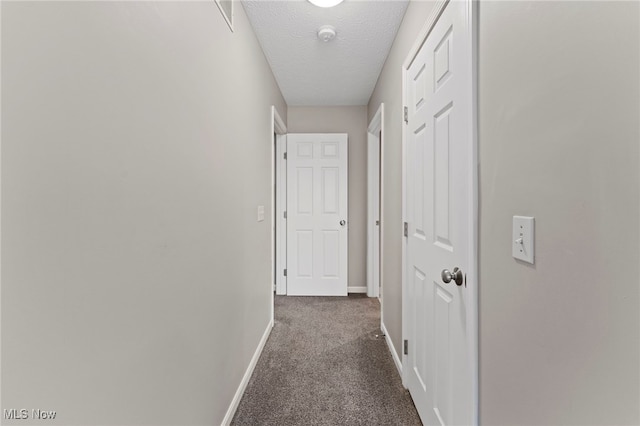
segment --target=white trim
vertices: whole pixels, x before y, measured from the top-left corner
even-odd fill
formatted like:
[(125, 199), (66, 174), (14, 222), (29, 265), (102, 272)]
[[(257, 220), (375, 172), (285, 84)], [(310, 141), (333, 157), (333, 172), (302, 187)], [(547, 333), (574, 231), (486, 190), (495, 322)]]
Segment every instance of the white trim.
[[(401, 266), (401, 282), (402, 294), (401, 301), (402, 323), (402, 339), (408, 335), (406, 312), (407, 306), (409, 306), (407, 299), (406, 267), (407, 259), (407, 239), (404, 235), (404, 223), (407, 219), (407, 214), (406, 201), (407, 197), (406, 166), (406, 139), (407, 135), (406, 124), (404, 121), (404, 106), (409, 105), (406, 98), (407, 88), (407, 75), (408, 65), (405, 64), (412, 61), (405, 60), (402, 70), (402, 106), (399, 118), (401, 125), (401, 133), (402, 191), (402, 222), (398, 231), (402, 235)], [(407, 389), (406, 379), (403, 374), (402, 378), (403, 386)], [(406, 360), (406, 355), (402, 354), (402, 360), (403, 364)]]
[(380, 236), (379, 239), (379, 255), (380, 259), (379, 264), (379, 281), (378, 298), (380, 299), (381, 307), (381, 326), (384, 318), (384, 307), (383, 303), (384, 283), (383, 277), (384, 267), (384, 242), (383, 244), (385, 222), (384, 221), (384, 203), (385, 197), (384, 193), (385, 163), (385, 156), (384, 152), (385, 142), (385, 112), (384, 103), (381, 103), (381, 114), (380, 129), (381, 135), (380, 144), (379, 175), (380, 173), (379, 196), (380, 203), (379, 210), (379, 219), (380, 223), (378, 231)]
[(401, 378), (403, 377), (402, 368), (402, 364), (387, 330), (383, 322), (381, 325), (381, 330), (385, 337), (385, 340), (390, 351), (395, 365), (399, 373)]
[[(472, 209), (470, 216), (469, 230), (470, 234), (469, 245), (469, 265), (466, 279), (470, 293), (469, 317), (470, 323), (469, 343), (471, 368), (471, 373), (473, 377), (473, 416), (475, 424), (479, 424), (479, 326), (478, 286), (479, 282), (478, 271), (478, 233), (479, 229), (478, 216), (479, 195), (478, 188), (479, 181), (478, 170), (478, 101), (478, 0), (467, 0), (468, 9), (466, 15), (470, 29), (472, 78), (471, 86), (472, 96), (470, 111), (471, 119), (470, 139), (472, 144), (469, 167), (471, 171), (470, 176), (470, 194)], [(407, 89), (407, 71), (443, 11), (450, 0), (438, 0), (404, 61), (402, 69), (402, 92), (403, 106), (408, 105), (406, 97)], [(407, 132), (403, 115), (400, 119), (402, 127), (402, 222), (407, 221), (406, 200), (406, 142)], [(406, 311), (408, 304), (406, 297), (406, 249), (407, 239), (403, 237), (402, 252), (402, 329), (403, 341), (408, 333), (406, 326), (407, 322)], [(403, 384), (406, 388), (406, 381), (403, 374)], [(407, 356), (403, 355), (403, 363)]]
[(383, 328), (384, 324), (384, 305), (382, 296), (381, 294), (378, 298), (378, 299), (380, 306), (380, 325), (381, 329)]
[[(2, 123), (2, 102), (0, 102), (0, 219), (1, 217), (1, 199), (2, 199), (1, 195), (2, 191), (1, 179), (2, 173), (1, 174), (2, 142), (1, 133)], [(2, 317), (1, 313), (2, 299), (2, 291), (1, 276), (2, 262), (1, 243), (0, 246), (0, 318)], [(0, 49), (0, 93), (2, 93), (2, 67), (1, 65), (2, 61), (1, 46)], [(2, 333), (0, 330), (0, 365), (2, 365), (1, 361), (2, 359), (1, 353), (2, 341)], [(0, 3), (0, 34), (2, 27), (2, 6)], [(0, 388), (0, 404), (3, 400), (2, 399), (1, 385)], [(0, 226), (0, 242), (2, 232)], [(0, 223), (2, 223), (1, 218)]]
[(374, 134), (380, 131), (382, 127), (383, 119), (384, 107), (384, 103), (381, 103), (379, 107), (374, 116), (369, 124), (368, 128), (368, 132)]
[[(367, 209), (367, 293), (369, 297), (380, 297), (381, 276), (380, 271), (381, 265), (381, 224), (382, 226), (380, 206), (382, 201), (380, 180), (381, 172), (381, 149), (384, 136), (384, 103), (381, 103), (377, 111), (371, 121), (368, 127), (367, 150), (367, 194), (368, 196)], [(378, 252), (375, 253), (374, 241), (376, 232), (378, 235)], [(375, 220), (379, 220), (379, 226), (375, 225)], [(378, 202), (377, 205), (373, 202), (377, 198)], [(373, 193), (376, 188), (378, 193)], [(377, 262), (374, 261), (377, 256)], [(374, 269), (377, 265), (377, 271)]]
[(373, 190), (372, 185), (374, 170), (372, 163), (374, 162), (372, 145), (375, 144), (377, 138), (371, 133), (367, 133), (367, 208), (365, 224), (366, 222), (366, 279), (367, 293), (368, 297), (373, 297), (374, 285), (374, 267), (373, 262), (374, 258), (373, 225), (372, 223), (374, 214), (373, 209)]
[(234, 416), (251, 377), (270, 334), (274, 324), (273, 320), (268, 323), (267, 327), (247, 368), (240, 384), (223, 419), (220, 425), (229, 425)]
[(275, 244), (276, 241), (275, 228), (276, 195), (275, 190), (276, 181), (275, 152), (275, 148), (274, 134), (286, 134), (286, 127), (274, 104), (271, 107), (271, 123), (269, 136), (268, 140), (271, 147), (271, 222), (271, 238), (270, 242), (271, 260), (271, 268), (269, 282), (271, 305), (271, 322), (274, 322), (274, 302), (273, 280), (275, 276), (276, 261)]
[(274, 121), (274, 133), (281, 135), (287, 133), (287, 128), (284, 122), (278, 112), (275, 106), (272, 106), (272, 110)]
[(276, 169), (275, 188), (276, 192), (275, 215), (275, 221), (276, 242), (275, 246), (276, 254), (275, 258), (276, 272), (276, 295), (286, 295), (287, 289), (287, 278), (284, 274), (283, 270), (287, 268), (286, 250), (287, 238), (287, 223), (284, 214), (287, 208), (286, 204), (287, 178), (286, 161), (283, 156), (286, 151), (286, 142), (287, 136), (284, 134), (276, 134), (276, 158), (275, 156)]
[(367, 286), (348, 286), (348, 293), (367, 293)]
[(231, 5), (231, 16), (229, 17), (226, 13), (222, 7), (221, 2), (221, 0), (215, 0), (215, 2), (219, 9), (225, 21), (229, 27), (232, 33), (233, 32), (234, 32), (233, 20), (234, 16), (234, 4), (236, 0), (229, 0), (229, 1)]
[(470, 347), (474, 348), (470, 361), (470, 370), (472, 375), (474, 420), (476, 425), (480, 425), (479, 410), (479, 297), (479, 232), (480, 228), (479, 219), (479, 185), (480, 179), (479, 175), (478, 128), (478, 65), (479, 16), (478, 12), (479, 2), (475, 0), (471, 0), (468, 7), (467, 16), (469, 28), (471, 51), (471, 104), (469, 113), (471, 114), (471, 140), (472, 146), (469, 166), (471, 170), (470, 177), (470, 183), (472, 202), (472, 211), (469, 226), (470, 233), (469, 240), (469, 265), (466, 279), (469, 284), (472, 302), (469, 307), (469, 315), (472, 325), (469, 338)]

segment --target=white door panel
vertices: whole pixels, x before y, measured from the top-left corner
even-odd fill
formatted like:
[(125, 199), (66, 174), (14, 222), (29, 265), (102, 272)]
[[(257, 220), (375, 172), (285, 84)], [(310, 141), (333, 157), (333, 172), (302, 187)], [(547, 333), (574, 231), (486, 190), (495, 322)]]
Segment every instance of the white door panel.
[(406, 218), (408, 225), (405, 268), (408, 306), (406, 330), (409, 348), (405, 361), (408, 368), (404, 369), (405, 380), (424, 423), (431, 425), (473, 424), (473, 380), (470, 367), (472, 354), (467, 324), (469, 313), (465, 299), (469, 290), (453, 281), (445, 283), (440, 275), (444, 268), (452, 272), (455, 266), (466, 272), (470, 265), (469, 215), (473, 212), (470, 182), (470, 163), (472, 144), (470, 140), (471, 68), (470, 26), (467, 20), (469, 3), (464, 1), (449, 1), (406, 73), (405, 99), (408, 103), (408, 122), (406, 132)]
[(287, 234), (288, 238), (287, 259), (287, 295), (331, 295), (338, 296), (347, 295), (347, 250), (348, 228), (346, 223), (348, 215), (347, 207), (347, 151), (347, 134), (289, 134), (287, 138), (287, 169), (288, 173), (287, 190)]

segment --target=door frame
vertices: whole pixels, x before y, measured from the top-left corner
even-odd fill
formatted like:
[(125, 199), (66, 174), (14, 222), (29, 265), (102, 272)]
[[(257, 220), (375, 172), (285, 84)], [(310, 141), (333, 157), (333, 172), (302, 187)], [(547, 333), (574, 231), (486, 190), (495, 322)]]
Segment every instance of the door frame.
[(276, 172), (275, 183), (276, 197), (274, 214), (276, 223), (275, 229), (276, 235), (276, 243), (275, 248), (276, 252), (275, 261), (276, 275), (275, 273), (276, 295), (286, 295), (287, 283), (287, 278), (284, 274), (284, 269), (288, 268), (286, 259), (287, 251), (287, 226), (286, 217), (287, 191), (287, 175), (285, 155), (287, 150), (287, 134), (275, 134), (275, 148), (276, 156), (274, 160)]
[[(470, 234), (469, 239), (469, 267), (467, 273), (467, 284), (469, 289), (471, 303), (469, 307), (467, 324), (469, 325), (468, 346), (471, 351), (470, 358), (473, 389), (473, 401), (472, 401), (474, 424), (479, 424), (479, 392), (478, 299), (478, 192), (479, 183), (478, 176), (478, 99), (477, 95), (478, 91), (478, 2), (474, 0), (465, 0), (467, 4), (467, 22), (469, 26), (471, 63), (471, 105), (467, 112), (470, 116), (470, 133), (468, 139), (470, 143), (470, 164), (466, 165), (471, 169), (469, 186), (470, 190), (468, 194), (471, 204), (468, 220)], [(408, 105), (407, 99), (407, 72), (409, 68), (449, 1), (463, 1), (461, 0), (438, 0), (411, 48), (402, 66), (402, 105)], [(407, 260), (407, 239), (402, 237), (402, 328), (403, 342), (408, 336), (408, 312), (406, 264)], [(406, 164), (407, 140), (408, 133), (404, 119), (404, 111), (400, 111), (399, 119), (402, 123), (402, 211), (403, 223), (407, 220)], [(408, 369), (403, 369), (402, 381), (406, 389), (406, 373)], [(398, 232), (404, 236), (403, 224), (399, 224)], [(402, 354), (402, 363), (405, 364), (407, 355)]]
[[(380, 207), (382, 200), (382, 185), (380, 184), (382, 175), (382, 151), (381, 151), (384, 129), (384, 103), (381, 103), (377, 111), (368, 126), (367, 161), (368, 159), (367, 170), (368, 179), (367, 186), (368, 202), (367, 221), (367, 295), (370, 297), (378, 297), (382, 306), (382, 294), (380, 294), (381, 278), (382, 277), (381, 270), (382, 246), (380, 243), (382, 232), (382, 212)], [(378, 247), (376, 252), (374, 241), (376, 231), (378, 234)], [(378, 204), (374, 203), (376, 194), (378, 199)], [(379, 220), (379, 225), (375, 226), (375, 220)], [(382, 307), (381, 308), (381, 323), (382, 321)]]
[[(271, 216), (271, 272), (270, 276), (271, 312), (272, 325), (274, 318), (274, 291), (273, 286), (275, 283), (277, 291), (279, 283), (278, 277), (284, 280), (285, 294), (286, 292), (286, 278), (275, 274), (283, 261), (285, 266), (282, 269), (286, 268), (286, 258), (276, 256), (276, 250), (284, 245), (286, 251), (286, 224), (278, 229), (276, 226), (276, 219), (282, 222), (278, 215), (280, 204), (276, 198), (276, 185), (278, 185), (280, 180), (277, 176), (278, 164), (282, 171), (282, 166), (280, 162), (285, 162), (277, 157), (278, 151), (277, 147), (284, 139), (286, 148), (286, 136), (287, 128), (276, 108), (273, 104), (271, 107), (271, 131), (269, 137), (271, 148), (271, 203), (272, 207)], [(279, 186), (278, 193), (283, 194)], [(276, 277), (276, 283), (272, 282), (274, 277)], [(286, 177), (286, 162), (284, 165)], [(286, 209), (286, 199), (284, 207)]]

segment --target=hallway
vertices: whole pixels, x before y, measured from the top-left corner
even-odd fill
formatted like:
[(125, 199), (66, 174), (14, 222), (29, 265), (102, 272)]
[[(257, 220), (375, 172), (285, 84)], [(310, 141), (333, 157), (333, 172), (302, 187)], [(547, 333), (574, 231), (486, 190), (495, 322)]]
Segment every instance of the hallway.
[[(425, 425), (640, 425), (640, 38), (640, 1), (518, 1), (346, 0), (333, 8), (319, 8), (308, 0), (123, 1), (0, 1), (0, 334), (2, 425), (164, 426), (420, 424), (406, 384)], [(278, 297), (301, 264), (314, 275), (311, 262), (294, 264), (276, 238), (293, 220), (282, 178), (288, 176), (288, 134), (347, 133), (347, 205), (328, 202), (341, 168), (303, 169), (300, 174), (311, 183), (297, 214), (346, 211), (321, 238), (299, 227), (307, 258), (346, 259), (346, 294), (367, 292), (372, 297), (314, 298)], [(330, 140), (321, 149), (296, 148), (296, 157), (335, 158)], [(347, 231), (347, 248), (331, 251), (329, 242)], [(448, 16), (441, 9), (464, 4), (468, 10)], [(41, 411), (58, 413), (45, 423), (36, 417)], [(282, 18), (280, 26), (268, 20), (272, 11)], [(457, 149), (456, 136), (464, 137), (466, 149)], [(379, 59), (368, 66), (361, 60), (369, 55)], [(452, 38), (468, 25), (468, 37)], [(326, 262), (327, 277), (337, 263)]]
[(327, 297), (295, 297), (277, 296), (275, 300), (275, 324), (234, 418), (232, 425), (351, 425), (355, 424), (378, 425), (417, 425), (421, 424), (408, 392), (403, 389), (400, 377), (383, 338), (376, 338), (380, 333), (380, 306), (378, 300), (352, 294), (349, 298)]

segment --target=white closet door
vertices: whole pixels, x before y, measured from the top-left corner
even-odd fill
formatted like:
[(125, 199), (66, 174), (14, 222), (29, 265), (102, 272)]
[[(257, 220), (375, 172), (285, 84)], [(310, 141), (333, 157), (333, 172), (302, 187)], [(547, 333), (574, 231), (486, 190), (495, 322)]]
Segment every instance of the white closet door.
[(470, 265), (470, 218), (472, 213), (471, 164), (470, 114), (471, 96), (470, 29), (467, 19), (470, 2), (449, 1), (406, 74), (408, 113), (406, 148), (407, 246), (406, 266), (407, 352), (403, 365), (405, 381), (424, 424), (435, 425), (474, 425), (472, 360), (470, 294), (465, 277)]
[(287, 139), (287, 295), (318, 295), (347, 296), (348, 254), (347, 193), (348, 171), (348, 142), (346, 134), (288, 134)]

